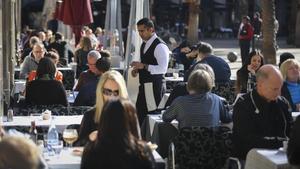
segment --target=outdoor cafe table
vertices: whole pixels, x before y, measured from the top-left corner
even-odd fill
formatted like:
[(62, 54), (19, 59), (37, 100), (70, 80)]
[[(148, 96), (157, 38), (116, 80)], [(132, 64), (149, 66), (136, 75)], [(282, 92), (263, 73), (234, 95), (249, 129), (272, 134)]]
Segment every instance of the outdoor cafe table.
[(300, 112), (292, 112), (292, 115), (294, 122), (296, 119), (298, 115), (299, 117), (300, 113)]
[[(60, 155), (58, 156), (50, 156), (52, 157), (46, 156), (45, 158), (48, 165), (49, 169), (80, 169), (81, 160), (81, 156), (79, 155), (74, 154), (73, 151), (76, 148), (63, 148)], [(156, 166), (156, 169), (164, 169), (165, 167), (165, 162), (158, 153), (154, 150), (152, 153), (154, 157)]]
[(166, 158), (168, 154), (168, 149), (170, 142), (170, 140), (176, 136), (178, 132), (177, 127), (178, 129), (178, 122), (174, 119), (171, 124), (162, 121), (161, 114), (151, 114), (153, 115), (148, 115), (141, 127), (142, 136), (146, 141), (150, 141), (158, 145), (157, 152), (164, 158)]
[[(51, 120), (43, 120), (41, 116), (14, 116), (13, 119), (13, 121), (9, 122), (5, 120), (7, 118), (4, 118), (4, 120), (2, 123), (2, 125), (6, 128), (12, 128), (17, 126), (20, 127), (30, 127), (31, 125), (31, 121), (34, 120), (35, 120), (37, 128), (38, 127), (49, 127), (51, 122)], [(71, 116), (53, 116), (53, 122), (60, 133), (62, 133), (65, 128), (69, 125), (76, 124), (80, 124), (82, 119), (83, 115), (73, 115)]]
[(245, 165), (245, 169), (291, 169), (291, 167), (288, 163), (286, 152), (282, 151), (283, 150), (271, 149), (253, 149), (248, 152)]
[(174, 78), (173, 76), (169, 77), (165, 77), (167, 91), (169, 94), (178, 83), (183, 82), (184, 78), (183, 80), (183, 77)]

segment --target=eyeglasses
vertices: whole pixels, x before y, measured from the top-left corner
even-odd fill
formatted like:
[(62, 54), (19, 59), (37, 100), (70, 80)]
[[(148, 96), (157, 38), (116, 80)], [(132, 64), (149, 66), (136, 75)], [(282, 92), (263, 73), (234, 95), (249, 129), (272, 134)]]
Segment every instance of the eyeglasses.
[(104, 95), (109, 96), (119, 96), (119, 90), (113, 90), (105, 88), (103, 88), (103, 91), (102, 91)]
[(86, 64), (88, 66), (96, 66), (96, 64), (88, 64), (90, 63)]
[(42, 51), (33, 51), (33, 53), (35, 53), (39, 54), (44, 53), (43, 49)]

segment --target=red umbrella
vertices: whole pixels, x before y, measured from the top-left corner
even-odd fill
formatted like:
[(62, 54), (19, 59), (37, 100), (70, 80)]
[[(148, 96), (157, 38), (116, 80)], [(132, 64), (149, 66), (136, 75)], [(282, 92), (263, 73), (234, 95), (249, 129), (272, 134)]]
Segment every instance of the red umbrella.
[(81, 37), (81, 28), (85, 25), (89, 24), (93, 22), (93, 18), (92, 13), (91, 4), (90, 0), (63, 0), (62, 4), (58, 6), (58, 10), (56, 12), (56, 18), (62, 21), (63, 21), (64, 24), (69, 25), (71, 26), (73, 31), (75, 35), (75, 39), (77, 45)]

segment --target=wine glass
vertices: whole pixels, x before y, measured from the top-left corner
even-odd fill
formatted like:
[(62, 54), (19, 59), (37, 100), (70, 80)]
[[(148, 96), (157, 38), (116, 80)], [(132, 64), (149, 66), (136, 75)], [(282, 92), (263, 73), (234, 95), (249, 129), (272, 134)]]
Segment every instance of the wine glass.
[(72, 145), (78, 138), (78, 134), (76, 129), (65, 129), (63, 132), (63, 138), (65, 142), (70, 146), (68, 147), (72, 147)]

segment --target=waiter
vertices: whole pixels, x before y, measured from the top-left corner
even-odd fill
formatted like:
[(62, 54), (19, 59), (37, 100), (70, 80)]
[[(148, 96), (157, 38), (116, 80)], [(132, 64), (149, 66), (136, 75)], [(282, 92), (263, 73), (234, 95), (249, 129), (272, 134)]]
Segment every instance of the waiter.
[(132, 76), (135, 77), (139, 74), (139, 81), (140, 85), (136, 104), (140, 125), (148, 113), (156, 110), (163, 95), (165, 91), (166, 87), (164, 80), (164, 75), (167, 71), (169, 59), (169, 50), (165, 43), (156, 35), (153, 22), (147, 18), (143, 18), (137, 22), (137, 27), (139, 34), (143, 41), (140, 51), (141, 62), (134, 61), (130, 64), (133, 68), (132, 72)]

